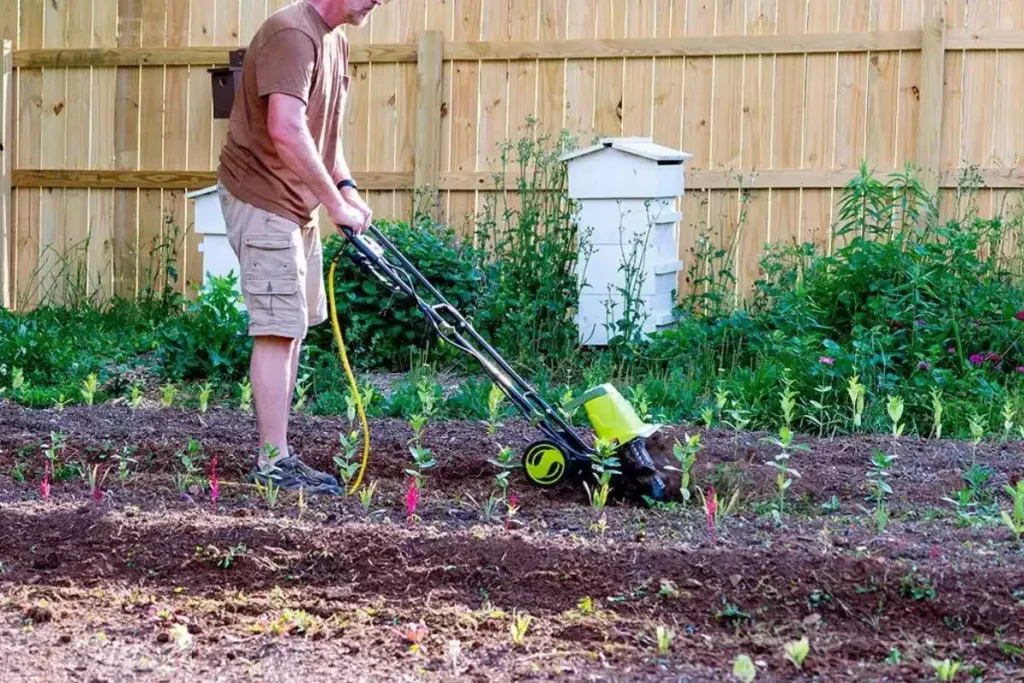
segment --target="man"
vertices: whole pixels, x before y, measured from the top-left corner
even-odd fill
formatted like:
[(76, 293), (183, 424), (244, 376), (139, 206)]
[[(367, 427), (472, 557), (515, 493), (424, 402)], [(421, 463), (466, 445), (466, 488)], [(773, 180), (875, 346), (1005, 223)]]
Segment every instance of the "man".
[(308, 467), (288, 447), (287, 427), (302, 342), (310, 328), (327, 320), (322, 247), (315, 214), (323, 204), (335, 226), (347, 226), (359, 234), (368, 227), (372, 212), (361, 198), (344, 158), (340, 138), (349, 83), (347, 39), (341, 25), (362, 26), (383, 0), (299, 0), (266, 19), (247, 49), (218, 174), (221, 201), (230, 244), (240, 263), (241, 292), (250, 316), (249, 333), (254, 339), (250, 370), (260, 444), (252, 477), (257, 482), (315, 493), (341, 493), (336, 478)]

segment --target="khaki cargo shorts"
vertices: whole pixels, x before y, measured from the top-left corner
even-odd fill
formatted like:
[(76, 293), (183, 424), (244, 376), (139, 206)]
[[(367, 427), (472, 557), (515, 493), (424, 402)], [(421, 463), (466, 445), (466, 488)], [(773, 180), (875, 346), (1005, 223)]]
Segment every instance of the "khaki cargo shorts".
[(231, 195), (222, 185), (218, 190), (226, 226), (227, 238), (240, 263), (240, 282), (243, 299), (249, 314), (249, 336), (275, 336), (303, 340), (310, 329), (328, 319), (324, 280), (322, 243), (316, 220), (304, 226), (244, 202)]

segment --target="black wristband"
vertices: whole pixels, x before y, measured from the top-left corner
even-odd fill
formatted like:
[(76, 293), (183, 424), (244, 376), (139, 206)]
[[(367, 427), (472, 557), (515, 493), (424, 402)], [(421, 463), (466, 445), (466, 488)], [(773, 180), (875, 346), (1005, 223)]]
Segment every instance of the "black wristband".
[(358, 190), (358, 187), (354, 180), (350, 179), (344, 179), (338, 183), (337, 186), (339, 190), (345, 187), (350, 187), (353, 189)]

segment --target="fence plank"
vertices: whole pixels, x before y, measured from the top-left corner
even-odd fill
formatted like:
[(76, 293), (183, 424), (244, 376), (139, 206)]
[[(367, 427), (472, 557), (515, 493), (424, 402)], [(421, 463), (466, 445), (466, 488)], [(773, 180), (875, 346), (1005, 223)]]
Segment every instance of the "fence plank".
[[(127, 189), (116, 191), (114, 198), (114, 295), (121, 297), (132, 297), (137, 290), (138, 200), (138, 191)], [(142, 71), (137, 67), (124, 67), (117, 70), (115, 122), (115, 168), (134, 170), (139, 168), (139, 96)], [(141, 40), (142, 5), (141, 0), (118, 0), (118, 46), (138, 46)]]
[[(115, 190), (102, 188), (90, 188), (89, 261), (89, 290), (97, 293), (100, 300), (108, 300), (114, 293), (115, 253), (114, 249), (115, 213)], [(90, 150), (90, 169), (114, 170), (117, 153), (115, 144), (116, 116), (117, 68), (95, 68), (93, 72), (91, 124), (92, 146)], [(117, 39), (117, 4), (109, 2), (93, 2), (93, 45), (113, 45)], [(117, 225), (118, 230), (124, 226)]]
[(425, 31), (420, 38), (420, 56), (417, 69), (416, 119), (417, 125), (414, 178), (416, 187), (436, 190), (439, 184), (440, 168), (441, 96), (443, 34), (437, 31)]
[[(170, 66), (165, 69), (164, 134), (163, 169), (187, 168), (189, 163), (188, 154), (189, 126), (189, 87), (190, 71), (188, 67)], [(188, 294), (186, 245), (190, 228), (190, 207), (182, 189), (164, 188), (163, 203), (166, 221), (163, 241), (166, 247), (174, 239), (173, 267), (178, 280), (174, 288), (181, 294)], [(166, 44), (173, 47), (189, 45), (191, 31), (190, 19), (191, 5), (190, 0), (169, 0), (168, 7)]]
[(11, 309), (11, 290), (13, 263), (12, 256), (13, 218), (11, 172), (12, 140), (13, 123), (11, 113), (13, 89), (13, 41), (4, 38), (0, 44), (0, 308)]
[[(139, 168), (164, 169), (164, 163), (166, 99), (165, 94), (165, 77), (167, 69), (177, 67), (159, 67), (140, 70), (139, 128)], [(137, 266), (139, 270), (137, 287), (141, 290), (149, 288), (158, 292), (164, 283), (153, 279), (159, 272), (159, 248), (163, 235), (163, 189), (144, 189), (139, 192)], [(142, 47), (163, 47), (166, 43), (167, 31), (166, 0), (143, 0), (142, 13), (142, 25), (140, 39)]]
[(941, 144), (944, 84), (945, 51), (943, 46), (945, 35), (945, 23), (943, 17), (926, 18), (924, 25), (924, 46), (921, 62), (921, 91), (920, 122), (918, 128), (918, 142), (917, 159), (923, 173), (922, 183), (929, 192), (937, 191), (941, 169)]

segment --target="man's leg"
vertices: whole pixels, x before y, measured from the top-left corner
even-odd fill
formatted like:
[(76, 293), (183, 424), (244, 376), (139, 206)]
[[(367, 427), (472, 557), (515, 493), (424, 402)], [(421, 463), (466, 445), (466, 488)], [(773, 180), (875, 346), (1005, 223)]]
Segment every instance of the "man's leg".
[(287, 431), (291, 400), (293, 358), (299, 341), (283, 337), (269, 336), (256, 336), (254, 342), (250, 366), (251, 381), (256, 409), (260, 448), (258, 456), (258, 466), (262, 468), (271, 460), (265, 446), (273, 446), (276, 450), (276, 457), (287, 457), (290, 453), (288, 448)]

